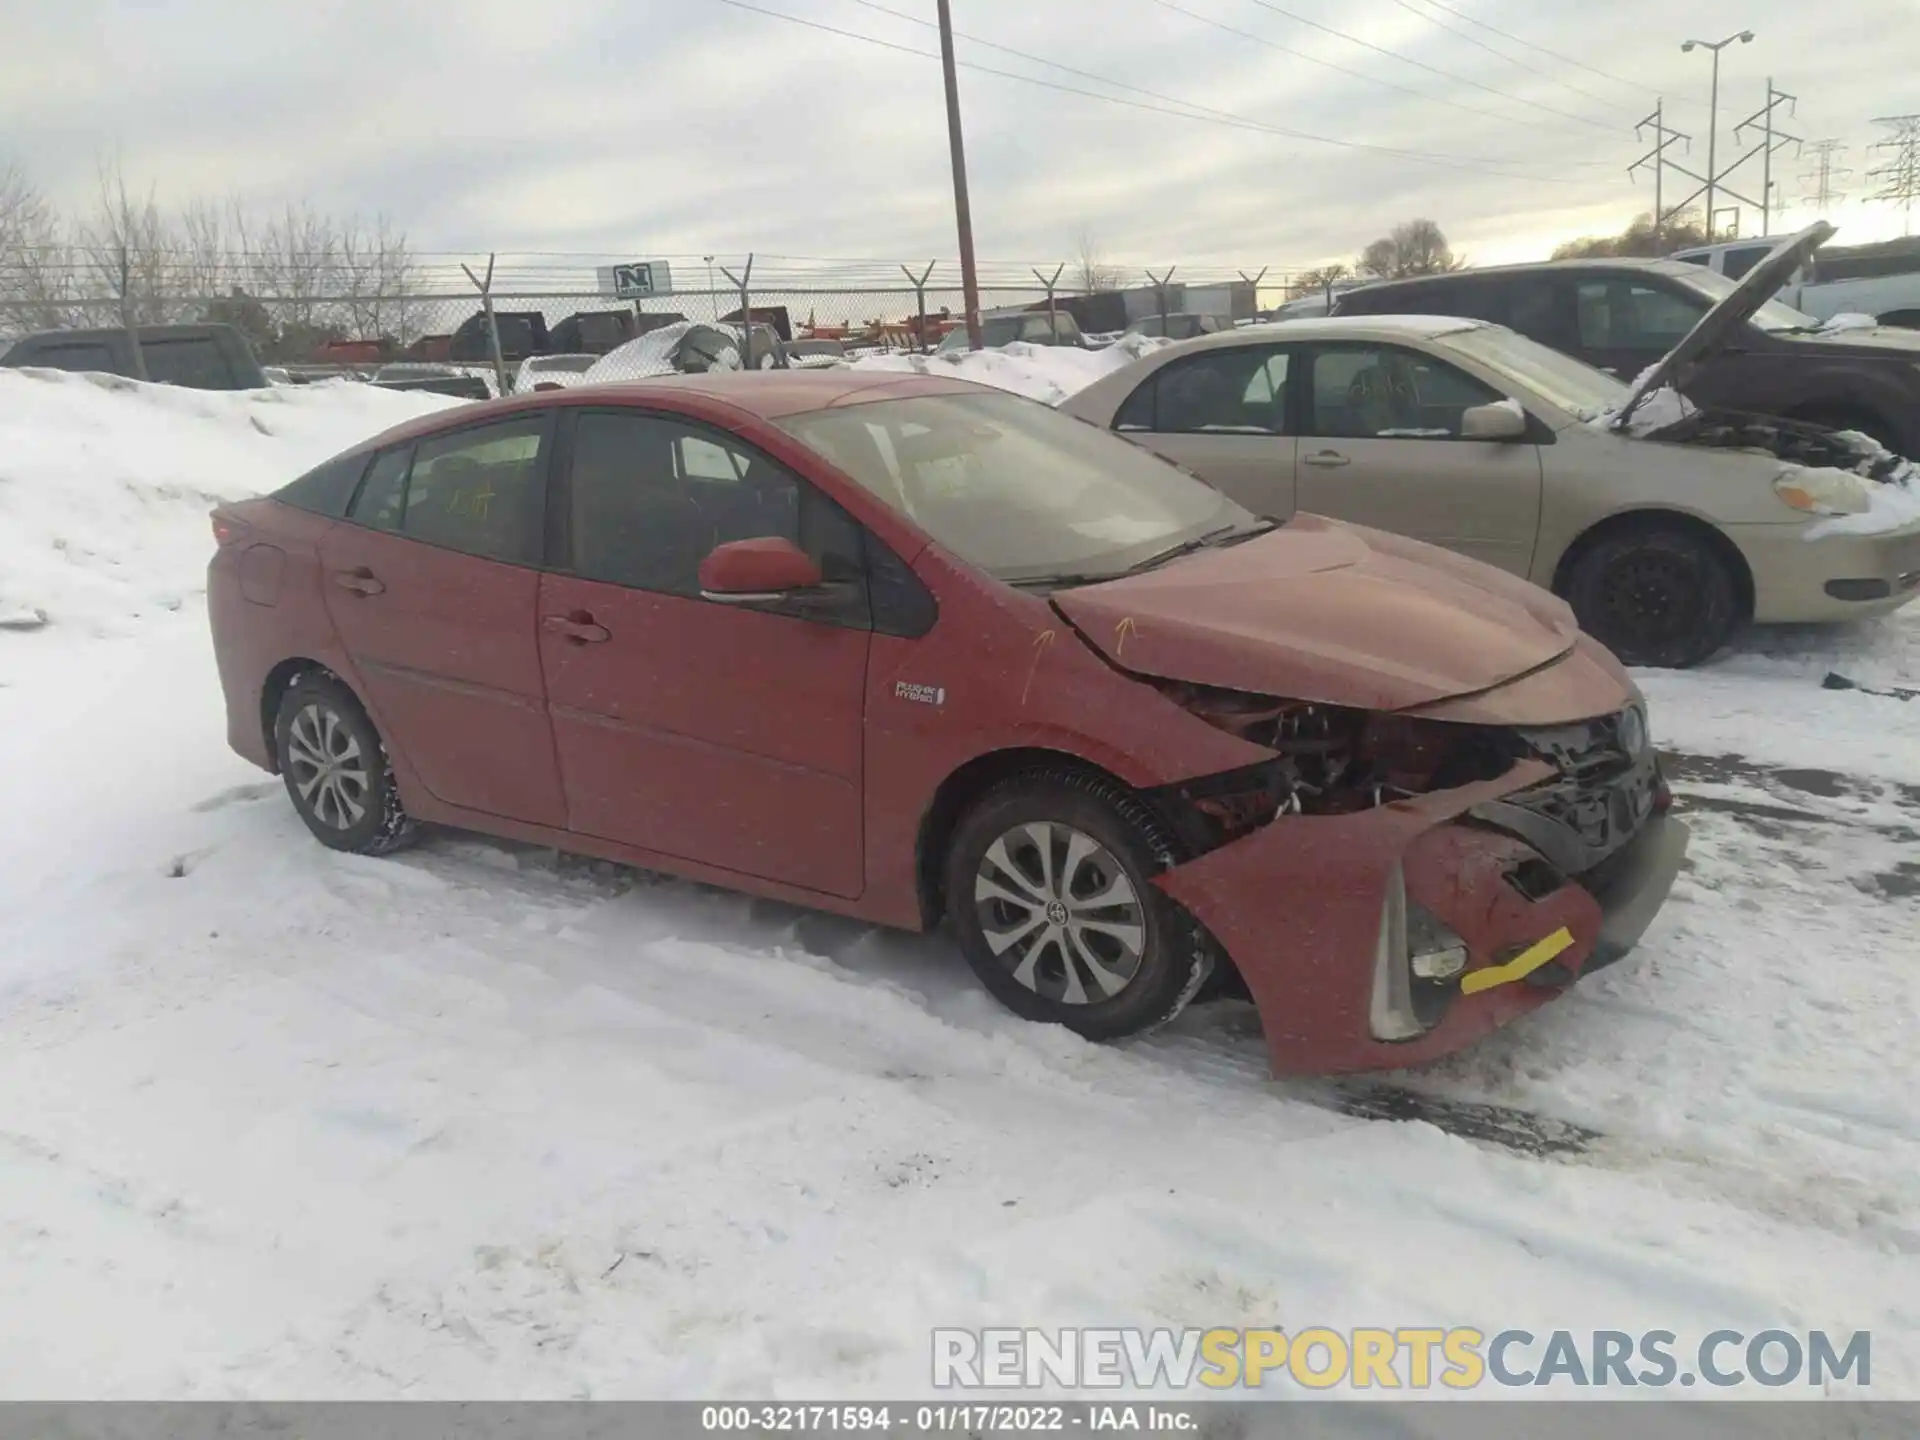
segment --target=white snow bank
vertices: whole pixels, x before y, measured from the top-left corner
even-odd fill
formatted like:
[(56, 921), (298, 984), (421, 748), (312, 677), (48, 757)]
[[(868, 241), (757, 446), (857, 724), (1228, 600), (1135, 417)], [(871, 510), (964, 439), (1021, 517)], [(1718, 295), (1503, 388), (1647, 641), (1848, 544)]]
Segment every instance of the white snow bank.
[(900, 371), (959, 378), (1018, 393), (1054, 405), (1097, 380), (1172, 342), (1156, 337), (1128, 335), (1107, 348), (1093, 350), (1014, 343), (998, 349), (930, 355), (883, 355), (858, 360), (852, 368)]
[(113, 632), (134, 616), (172, 608), (200, 589), (213, 543), (206, 513), (216, 503), (274, 489), (338, 451), (412, 417), (462, 402), (429, 394), (382, 390), (352, 381), (241, 392), (209, 392), (146, 384), (111, 376), (25, 368), (0, 372), (0, 621), (19, 627), (41, 623)]

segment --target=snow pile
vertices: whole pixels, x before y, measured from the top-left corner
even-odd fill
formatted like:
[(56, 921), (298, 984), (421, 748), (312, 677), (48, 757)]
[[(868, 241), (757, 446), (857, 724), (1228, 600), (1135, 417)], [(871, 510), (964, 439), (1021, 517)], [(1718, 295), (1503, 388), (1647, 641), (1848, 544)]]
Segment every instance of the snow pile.
[(928, 356), (909, 354), (877, 356), (857, 361), (853, 368), (901, 371), (964, 379), (1010, 391), (1054, 405), (1088, 385), (1173, 342), (1161, 338), (1130, 335), (1103, 349), (1039, 346), (1017, 341), (999, 349), (953, 352)]
[(274, 489), (346, 447), (412, 417), (464, 402), (346, 382), (242, 392), (206, 392), (137, 382), (113, 376), (28, 369), (0, 371), (0, 625), (13, 629), (74, 625), (97, 631), (123, 630), (128, 618), (173, 608), (201, 589), (213, 542), (206, 513), (216, 503)]

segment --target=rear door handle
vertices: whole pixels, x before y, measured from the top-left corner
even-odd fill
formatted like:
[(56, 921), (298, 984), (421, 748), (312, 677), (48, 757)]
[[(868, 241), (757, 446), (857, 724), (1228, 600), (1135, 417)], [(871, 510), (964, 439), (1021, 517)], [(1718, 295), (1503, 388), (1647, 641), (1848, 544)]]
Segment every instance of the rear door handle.
[(576, 644), (601, 643), (610, 639), (610, 630), (594, 622), (590, 612), (576, 611), (566, 615), (550, 615), (544, 618), (545, 628)]
[(363, 566), (334, 573), (334, 582), (342, 588), (363, 596), (371, 596), (383, 593), (386, 587), (368, 568)]
[(1328, 450), (1324, 450), (1303, 457), (1303, 464), (1324, 468), (1342, 467), (1350, 464), (1349, 458), (1339, 452)]

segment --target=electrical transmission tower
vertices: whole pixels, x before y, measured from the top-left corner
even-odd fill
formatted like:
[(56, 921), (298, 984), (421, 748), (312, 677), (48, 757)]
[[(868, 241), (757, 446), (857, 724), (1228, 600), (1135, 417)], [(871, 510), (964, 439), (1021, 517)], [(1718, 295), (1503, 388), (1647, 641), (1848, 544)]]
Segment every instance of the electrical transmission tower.
[(1734, 169), (1758, 152), (1763, 162), (1762, 206), (1762, 236), (1771, 235), (1776, 185), (1772, 178), (1772, 163), (1774, 152), (1790, 143), (1798, 149), (1804, 142), (1798, 137), (1776, 131), (1774, 124), (1774, 110), (1781, 104), (1787, 104), (1789, 115), (1797, 115), (1797, 97), (1777, 91), (1771, 77), (1768, 77), (1766, 104), (1734, 128), (1736, 142), (1746, 129), (1761, 129), (1764, 137), (1760, 146), (1729, 168)]
[(1912, 208), (1916, 196), (1920, 194), (1920, 113), (1900, 116), (1876, 117), (1873, 123), (1890, 127), (1893, 135), (1871, 147), (1875, 153), (1885, 153), (1889, 158), (1867, 172), (1867, 180), (1882, 187), (1867, 198), (1901, 204), (1905, 214), (1905, 233), (1911, 234)]
[(1684, 142), (1690, 154), (1691, 136), (1667, 128), (1664, 122), (1664, 101), (1662, 97), (1651, 114), (1636, 125), (1636, 138), (1644, 138), (1644, 132), (1651, 127), (1654, 134), (1654, 147), (1627, 168), (1630, 176), (1644, 166), (1651, 166), (1654, 179), (1653, 233), (1657, 241), (1672, 213), (1664, 207), (1664, 174), (1668, 168), (1679, 168), (1665, 156), (1669, 145)]
[(1812, 168), (1800, 176), (1800, 183), (1806, 188), (1803, 192), (1803, 201), (1823, 215), (1834, 206), (1846, 198), (1846, 193), (1836, 188), (1838, 183), (1851, 177), (1854, 171), (1837, 163), (1846, 148), (1840, 140), (1829, 138), (1811, 144)]

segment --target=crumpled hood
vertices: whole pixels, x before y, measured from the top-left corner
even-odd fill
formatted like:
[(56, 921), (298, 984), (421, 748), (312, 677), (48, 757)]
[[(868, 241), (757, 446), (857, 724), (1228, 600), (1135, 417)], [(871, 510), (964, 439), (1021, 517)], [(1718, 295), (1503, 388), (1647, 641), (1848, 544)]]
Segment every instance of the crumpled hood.
[(1303, 514), (1272, 533), (1234, 546), (1206, 551), (1135, 576), (1055, 593), (1053, 605), (1088, 641), (1121, 668), (1159, 678), (1365, 709), (1403, 709), (1486, 690), (1554, 661), (1571, 649), (1580, 632), (1569, 608), (1554, 596), (1493, 568), (1399, 536)]

